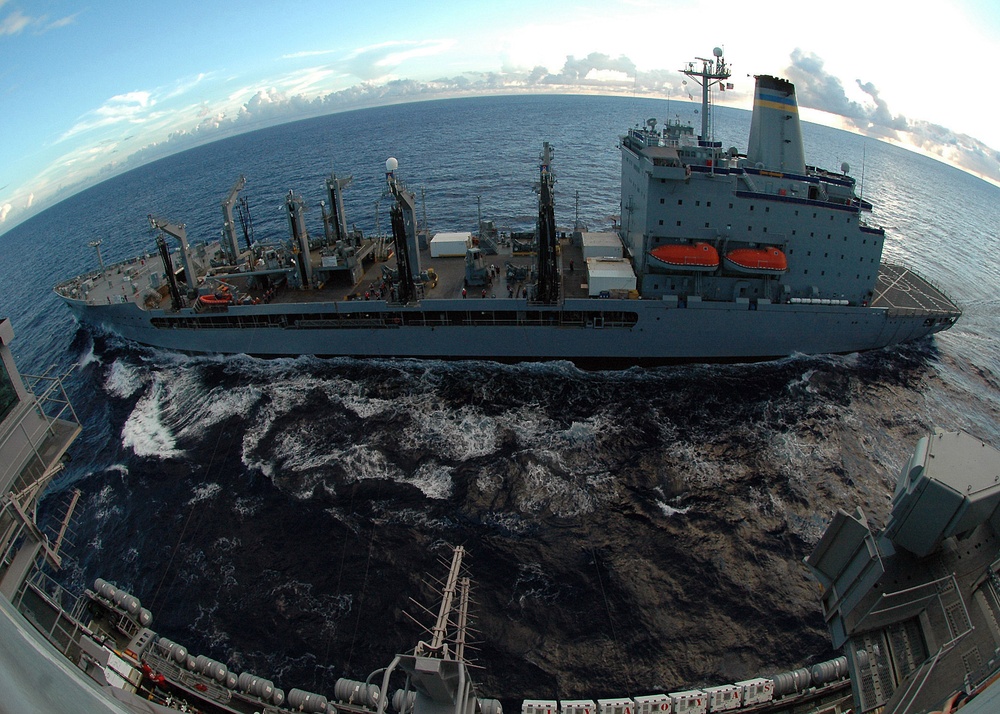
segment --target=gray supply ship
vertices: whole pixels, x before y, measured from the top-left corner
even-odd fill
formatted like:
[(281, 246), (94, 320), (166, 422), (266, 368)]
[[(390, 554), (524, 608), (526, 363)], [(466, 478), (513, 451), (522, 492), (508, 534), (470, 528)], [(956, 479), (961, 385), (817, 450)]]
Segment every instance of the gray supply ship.
[[(285, 691), (266, 675), (232, 671), (226, 663), (192, 651), (152, 630), (153, 616), (137, 597), (100, 578), (79, 597), (63, 589), (49, 574), (62, 565), (64, 539), (79, 493), (73, 492), (60, 525), (48, 534), (37, 524), (37, 504), (82, 429), (58, 377), (20, 378), (10, 354), (13, 332), (9, 320), (0, 319), (0, 592), (0, 712), (52, 712), (156, 714), (178, 711), (218, 714), (387, 714), (503, 714), (499, 700), (481, 696), (474, 682), (470, 640), (471, 585), (463, 547), (454, 547), (426, 638), (362, 680), (340, 678), (327, 694), (295, 688)], [(591, 699), (521, 701), (520, 714), (775, 714), (918, 713), (936, 711), (988, 714), (1000, 710), (1000, 452), (967, 434), (938, 432), (921, 439), (899, 475), (890, 521), (881, 532), (873, 532), (861, 511), (837, 513), (807, 563), (823, 587), (822, 604), (835, 646), (846, 654), (814, 666), (743, 681), (680, 691)]]
[(183, 225), (150, 216), (150, 224), (160, 232), (157, 253), (66, 280), (54, 289), (82, 323), (96, 324), (142, 344), (194, 353), (496, 359), (505, 361), (559, 359), (603, 366), (680, 361), (744, 361), (803, 354), (855, 352), (914, 340), (951, 327), (962, 312), (950, 298), (910, 269), (882, 261), (885, 231), (866, 222), (872, 205), (858, 196), (846, 163), (839, 174), (806, 165), (794, 86), (771, 76), (757, 77), (747, 154), (714, 142), (710, 121), (713, 90), (731, 76), (720, 49), (714, 58), (690, 63), (683, 72), (702, 85), (701, 129), (650, 119), (622, 136), (621, 223), (614, 232), (559, 231), (555, 221), (552, 149), (545, 143), (539, 169), (537, 230), (531, 235), (504, 235), (481, 219), (479, 233), (429, 233), (417, 220), (414, 195), (402, 185), (396, 159), (386, 161), (387, 187), (393, 198), (391, 237), (369, 237), (347, 228), (341, 194), (351, 178), (328, 177), (321, 238), (309, 235), (302, 198), (290, 191), (286, 201), (290, 240), (258, 241), (239, 195), (246, 180), (241, 176), (223, 202), (223, 240), (190, 245)]

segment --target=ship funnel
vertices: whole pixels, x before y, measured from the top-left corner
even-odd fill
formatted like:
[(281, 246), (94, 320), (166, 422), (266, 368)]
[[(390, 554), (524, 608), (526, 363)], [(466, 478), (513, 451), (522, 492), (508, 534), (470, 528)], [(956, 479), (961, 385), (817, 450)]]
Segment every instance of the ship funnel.
[(805, 159), (794, 86), (790, 81), (769, 76), (757, 76), (747, 155), (748, 164), (771, 170), (805, 174)]

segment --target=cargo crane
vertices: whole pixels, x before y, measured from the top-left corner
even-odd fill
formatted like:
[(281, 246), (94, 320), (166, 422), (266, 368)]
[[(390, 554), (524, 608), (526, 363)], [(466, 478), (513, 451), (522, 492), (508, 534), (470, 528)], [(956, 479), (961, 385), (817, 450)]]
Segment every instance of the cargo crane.
[(399, 303), (406, 303), (418, 299), (417, 285), (420, 278), (419, 247), (417, 243), (415, 211), (415, 196), (400, 185), (395, 174), (399, 162), (394, 158), (389, 158), (386, 162), (386, 177), (389, 190), (397, 201), (390, 211), (395, 254), (397, 263), (398, 281), (396, 287), (396, 297)]
[[(186, 229), (184, 224), (175, 224), (149, 214), (148, 219), (152, 228), (168, 235), (178, 240), (181, 248), (181, 257), (185, 272), (185, 279), (191, 294), (197, 293), (197, 275), (186, 237)], [(173, 273), (171, 269), (168, 273), (168, 280), (173, 281)]]
[(239, 192), (245, 187), (246, 181), (245, 176), (241, 174), (238, 178), (221, 204), (224, 219), (223, 230), (223, 239), (221, 243), (221, 248), (229, 265), (236, 265), (239, 261), (241, 252), (238, 243), (233, 212), (233, 207), (237, 200)]
[(302, 286), (308, 288), (312, 287), (313, 281), (309, 236), (305, 225), (304, 214), (305, 207), (302, 198), (290, 190), (286, 197), (286, 208), (293, 253), (297, 253), (297, 259), (299, 270), (299, 275)]
[(352, 183), (352, 175), (340, 179), (332, 172), (325, 182), (329, 201), (330, 211), (327, 215), (325, 204), (323, 208), (324, 218), (324, 233), (328, 244), (338, 245), (348, 237), (344, 212), (342, 190)]
[(538, 279), (535, 296), (536, 301), (546, 304), (555, 304), (559, 298), (559, 275), (557, 265), (557, 238), (554, 215), (553, 188), (555, 180), (551, 168), (552, 150), (548, 142), (544, 142), (540, 168), (538, 235)]

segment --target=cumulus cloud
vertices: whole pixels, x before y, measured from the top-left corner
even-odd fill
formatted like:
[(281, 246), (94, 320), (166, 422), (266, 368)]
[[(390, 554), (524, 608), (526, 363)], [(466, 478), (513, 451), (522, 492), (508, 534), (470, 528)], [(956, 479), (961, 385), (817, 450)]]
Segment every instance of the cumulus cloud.
[(870, 82), (855, 80), (857, 86), (870, 100), (864, 103), (851, 100), (839, 78), (827, 73), (822, 58), (796, 48), (790, 56), (791, 63), (786, 71), (789, 79), (795, 84), (797, 97), (800, 105), (845, 117), (856, 129), (865, 134), (917, 149), (996, 183), (1000, 183), (1000, 153), (968, 135), (959, 134), (939, 125), (917, 120), (910, 120), (901, 114), (893, 114), (877, 88)]
[[(580, 58), (569, 56), (557, 72), (542, 66), (493, 72), (469, 72), (428, 81), (387, 78), (400, 61), (441, 51), (443, 41), (387, 43), (358, 50), (323, 67), (306, 68), (272, 80), (267, 86), (244, 86), (230, 92), (227, 98), (218, 104), (198, 103), (166, 112), (167, 102), (202, 81), (204, 74), (171, 88), (119, 94), (79, 119), (61, 139), (95, 129), (112, 129), (100, 143), (69, 151), (34, 183), (54, 187), (39, 194), (35, 209), (113, 175), (188, 148), (261, 127), (346, 110), (444, 96), (460, 96), (493, 93), (588, 91), (688, 98), (684, 75), (672, 70), (639, 71), (627, 56), (614, 57), (596, 52)], [(795, 83), (800, 105), (843, 116), (861, 132), (912, 147), (1000, 184), (1000, 153), (971, 137), (953, 132), (944, 127), (894, 114), (871, 82), (856, 81), (861, 101), (850, 99), (841, 81), (826, 71), (822, 58), (796, 49), (785, 75)], [(30, 214), (29, 186), (4, 199), (0, 208), (0, 223), (19, 222)], [(318, 89), (346, 73), (373, 79), (325, 94)], [(158, 132), (162, 139), (140, 145), (129, 135), (134, 129), (114, 130), (116, 126), (131, 127), (140, 123), (145, 137)], [(726, 91), (727, 104), (747, 98), (750, 90)], [(187, 123), (177, 127), (177, 116), (187, 115)]]

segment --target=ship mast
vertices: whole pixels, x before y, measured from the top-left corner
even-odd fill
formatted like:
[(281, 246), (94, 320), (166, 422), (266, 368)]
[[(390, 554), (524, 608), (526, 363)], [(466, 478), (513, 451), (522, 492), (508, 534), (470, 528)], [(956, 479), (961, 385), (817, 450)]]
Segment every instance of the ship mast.
[[(498, 700), (478, 698), (469, 670), (470, 664), (465, 655), (469, 630), (470, 579), (463, 572), (464, 547), (456, 546), (453, 550), (449, 571), (440, 591), (441, 601), (434, 625), (426, 629), (431, 639), (419, 641), (411, 653), (397, 654), (383, 674), (376, 714), (385, 714), (390, 698), (394, 703), (394, 708), (407, 714), (502, 714), (502, 706)], [(405, 687), (389, 696), (390, 678), (398, 668), (405, 676)], [(428, 615), (434, 613), (422, 607)]]
[(702, 88), (702, 124), (700, 141), (712, 141), (710, 113), (711, 97), (711, 89), (713, 85), (720, 85), (731, 76), (729, 65), (724, 61), (722, 48), (717, 47), (712, 51), (715, 59), (695, 58), (702, 63), (701, 70), (695, 69), (695, 62), (689, 62), (686, 69), (682, 69), (681, 72), (700, 84)]
[(396, 205), (392, 206), (390, 213), (398, 275), (397, 286), (397, 298), (399, 303), (406, 303), (418, 299), (417, 282), (420, 278), (419, 248), (415, 212), (415, 196), (401, 185), (396, 175), (398, 160), (390, 157), (386, 162), (386, 177), (389, 190), (396, 200)]
[(538, 236), (538, 280), (535, 301), (546, 304), (555, 304), (559, 297), (559, 279), (557, 265), (557, 239), (554, 215), (553, 190), (555, 179), (551, 170), (552, 150), (548, 142), (544, 142), (540, 166)]

